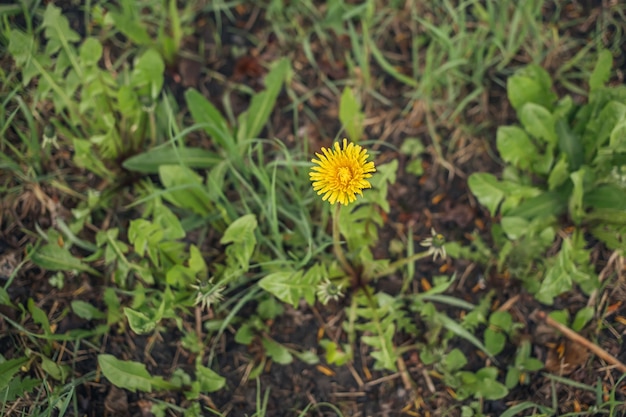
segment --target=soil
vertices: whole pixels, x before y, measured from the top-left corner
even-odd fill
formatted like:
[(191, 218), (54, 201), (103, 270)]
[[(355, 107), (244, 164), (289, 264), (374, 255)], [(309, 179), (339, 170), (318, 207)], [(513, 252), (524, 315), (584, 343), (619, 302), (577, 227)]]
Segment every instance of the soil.
[[(429, 136), (427, 117), (440, 117), (436, 108), (428, 112), (424, 104), (416, 101), (407, 114), (400, 112), (407, 104), (406, 87), (389, 77), (372, 61), (373, 77), (382, 81), (376, 90), (392, 104), (386, 104), (370, 96), (364, 98), (368, 138), (376, 138), (377, 165), (396, 158), (400, 161), (397, 183), (388, 191), (391, 210), (380, 233), (380, 243), (375, 250), (376, 257), (388, 257), (391, 240), (406, 239), (408, 227), (412, 228), (416, 242), (429, 236), (432, 227), (449, 239), (469, 244), (476, 230), (489, 243), (492, 219), (470, 194), (466, 183), (469, 173), (484, 171), (499, 173), (501, 168), (494, 149), (495, 127), (515, 120), (501, 82), (505, 74), (491, 73), (484, 96), (455, 120), (437, 120), (437, 138)], [(230, 416), (254, 415), (258, 397), (268, 393), (267, 416), (295, 416), (312, 404), (306, 416), (334, 416), (338, 414), (324, 403), (334, 404), (345, 416), (461, 416), (461, 409), (453, 394), (439, 379), (426, 377), (428, 368), (419, 361), (419, 352), (409, 352), (403, 357), (408, 373), (417, 386), (408, 388), (399, 373), (374, 371), (367, 346), (357, 341), (353, 365), (340, 367), (325, 364), (318, 340), (320, 329), (340, 339), (343, 308), (350, 298), (323, 308), (286, 308), (286, 313), (270, 324), (269, 336), (299, 351), (319, 352), (322, 365), (309, 365), (297, 360), (287, 366), (268, 362), (260, 376), (260, 395), (255, 382), (246, 376), (264, 355), (258, 341), (247, 347), (235, 342), (233, 332), (226, 332), (217, 345), (217, 371), (228, 380), (225, 389), (200, 399), (203, 404)], [(256, 90), (262, 89), (267, 64), (282, 56), (290, 56), (300, 89), (318, 91), (304, 105), (311, 111), (301, 113), (300, 126), (294, 127), (291, 113), (279, 110), (291, 102), (283, 91), (264, 136), (281, 138), (289, 146), (307, 136), (310, 150), (329, 145), (339, 130), (337, 99), (324, 85), (324, 79), (344, 79), (348, 74), (343, 55), (351, 40), (341, 35), (333, 45), (322, 45), (314, 38), (311, 46), (320, 70), (311, 65), (300, 46), (278, 41), (261, 9), (250, 6), (236, 7), (233, 21), (223, 14), (218, 45), (213, 14), (199, 14), (195, 21), (193, 34), (187, 38), (179, 61), (168, 70), (166, 87), (184, 108), (183, 92), (190, 87), (197, 88), (222, 111), (222, 95), (229, 94), (235, 115), (247, 107), (247, 96), (233, 91), (232, 85), (244, 84)], [(513, 301), (510, 311), (516, 321), (525, 324), (520, 336), (533, 342), (533, 355), (545, 362), (549, 372), (594, 386), (600, 379), (607, 390), (622, 376), (533, 318), (533, 312), (547, 308), (539, 304), (514, 280), (470, 262), (447, 259), (443, 262), (426, 261), (418, 264), (415, 285), (436, 275), (456, 273), (460, 277), (447, 294), (475, 303), (494, 290), (494, 308)], [(55, 342), (50, 348), (58, 353), (60, 362), (75, 363), (74, 376), (81, 377), (97, 370), (97, 354), (110, 353), (119, 358), (145, 363), (150, 373), (170, 377), (177, 368), (193, 373), (194, 356), (181, 346), (181, 334), (173, 323), (165, 322), (166, 329), (151, 337), (138, 336), (130, 331), (114, 331), (91, 343)], [(76, 203), (43, 184), (41, 189), (27, 191), (0, 215), (0, 266), (10, 270), (20, 261), (23, 248), (37, 239), (32, 230), (49, 228), (55, 215), (65, 215)], [(67, 279), (63, 291), (49, 285), (50, 273), (31, 266), (18, 275), (7, 292), (16, 305), (31, 298), (54, 319), (77, 298), (103, 308), (102, 283), (82, 275)], [(77, 387), (77, 406), (80, 416), (120, 415), (148, 417), (151, 405), (162, 401), (186, 407), (192, 405), (178, 393), (134, 393), (116, 388), (99, 376)], [(514, 388), (504, 401), (485, 401), (482, 408), (487, 415), (497, 416), (516, 402), (528, 401), (551, 406), (556, 399), (560, 413), (578, 411), (595, 403), (595, 394), (553, 381), (542, 372), (530, 373), (528, 383)], [(407, 157), (395, 151), (406, 138), (418, 138), (428, 145), (423, 164), (425, 175), (418, 177), (406, 171)], [(626, 348), (621, 339), (626, 326), (612, 321), (596, 335), (598, 345), (626, 363)], [(7, 360), (22, 351), (23, 338), (0, 317), (0, 351)], [(606, 304), (613, 306), (613, 317), (626, 317), (625, 289), (618, 286), (607, 293)], [(552, 309), (566, 308), (573, 314), (587, 303), (586, 297), (573, 293), (557, 299)], [(470, 343), (457, 342), (470, 361), (468, 370), (481, 369), (487, 362)], [(70, 314), (56, 324), (58, 332), (88, 328), (91, 324)], [(504, 374), (514, 358), (516, 345), (510, 343), (492, 364)], [(390, 295), (399, 292), (399, 278), (391, 277), (375, 284)], [(594, 253), (599, 270), (607, 265), (610, 253), (599, 244)], [(586, 32), (577, 24), (575, 34), (579, 38), (590, 36), (594, 24), (588, 23)], [(19, 321), (19, 312), (0, 306), (1, 314)], [(417, 336), (397, 335), (397, 344), (413, 344)], [(600, 16), (602, 6), (589, 1), (589, 16)], [(626, 401), (626, 384), (620, 383), (616, 395), (618, 401)], [(461, 312), (443, 305), (437, 307), (458, 318)], [(483, 126), (477, 135), (458, 126)], [(195, 326), (195, 316), (184, 317), (185, 326)], [(591, 325), (582, 334), (592, 338), (595, 330)], [(71, 155), (60, 151), (58, 165)], [(546, 5), (546, 15), (557, 12), (558, 8)], [(204, 45), (201, 59), (197, 61), (199, 45)], [(2, 60), (3, 69), (12, 67), (10, 61)], [(442, 147), (443, 155), (437, 155), (435, 144)], [(37, 333), (37, 326), (31, 323), (27, 329)], [(511, 66), (524, 64), (524, 56)], [(296, 130), (307, 134), (294, 137)], [(51, 202), (57, 213), (49, 211)], [(397, 53), (406, 53), (399, 45)]]

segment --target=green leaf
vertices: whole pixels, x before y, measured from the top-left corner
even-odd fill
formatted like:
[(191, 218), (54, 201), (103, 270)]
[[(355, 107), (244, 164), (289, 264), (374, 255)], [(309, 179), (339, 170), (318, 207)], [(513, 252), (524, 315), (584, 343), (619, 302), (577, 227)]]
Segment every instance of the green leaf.
[(392, 341), (395, 334), (395, 325), (391, 324), (385, 327), (382, 331), (382, 335), (380, 332), (372, 336), (361, 336), (361, 341), (375, 348), (376, 349), (369, 354), (375, 359), (374, 366), (375, 370), (384, 369), (392, 371), (397, 371), (396, 362), (397, 358), (395, 353), (395, 349)]
[(7, 291), (4, 287), (0, 287), (0, 305), (3, 305), (11, 307), (13, 306), (9, 295)]
[(237, 139), (239, 143), (256, 138), (265, 125), (274, 107), (276, 100), (284, 82), (287, 80), (290, 72), (290, 63), (287, 58), (283, 58), (277, 62), (265, 78), (266, 89), (262, 92), (258, 93), (253, 96), (248, 110), (241, 114), (238, 119), (239, 128), (237, 134)]
[(86, 66), (93, 66), (97, 65), (102, 55), (103, 49), (102, 45), (98, 39), (93, 37), (87, 37), (81, 45), (79, 51), (79, 56), (82, 64)]
[(158, 98), (164, 82), (164, 77), (165, 65), (159, 52), (154, 49), (148, 49), (136, 60), (134, 68), (131, 74), (131, 85), (141, 89), (141, 93), (148, 95), (153, 101)]
[(248, 345), (254, 340), (255, 332), (251, 325), (243, 324), (238, 329), (235, 335), (235, 341), (240, 344), (244, 345)]
[(88, 320), (97, 319), (101, 319), (107, 316), (102, 312), (92, 305), (84, 301), (80, 300), (72, 300), (71, 305), (72, 311), (79, 317)]
[(626, 210), (626, 199), (624, 195), (626, 192), (623, 188), (615, 184), (607, 184), (595, 188), (586, 192), (584, 198), (585, 206), (590, 206), (596, 209), (605, 209)]
[(475, 173), (470, 175), (468, 182), (469, 188), (479, 201), (483, 205), (487, 208), (492, 216), (494, 216), (500, 204), (504, 198), (505, 194), (499, 181), (492, 174), (486, 173)]
[(1, 390), (8, 386), (14, 375), (20, 371), (21, 366), (28, 362), (28, 357), (22, 357), (8, 360), (0, 363), (0, 390)]
[(568, 326), (570, 317), (568, 310), (564, 309), (562, 310), (556, 310), (549, 313), (550, 318), (551, 318), (557, 322), (565, 326)]
[(347, 133), (349, 139), (353, 142), (357, 142), (362, 138), (364, 129), (363, 123), (366, 116), (361, 111), (361, 106), (354, 93), (350, 87), (346, 86), (343, 91), (340, 101), (339, 114), (339, 118), (342, 125)]
[(468, 363), (466, 357), (460, 349), (454, 348), (447, 354), (441, 363), (444, 368), (449, 372), (453, 372), (462, 368)]
[(556, 130), (558, 137), (560, 150), (566, 155), (571, 171), (577, 171), (583, 163), (584, 155), (584, 149), (582, 141), (578, 135), (572, 131), (567, 123), (565, 119), (559, 119), (556, 123)]
[(210, 169), (224, 159), (215, 153), (202, 148), (165, 146), (150, 149), (146, 152), (139, 154), (127, 159), (122, 163), (123, 167), (129, 170), (145, 173), (157, 173), (161, 165), (182, 165), (189, 168), (200, 169)]
[(293, 361), (293, 357), (286, 347), (272, 340), (267, 338), (262, 338), (262, 344), (267, 354), (277, 363), (285, 365), (290, 363)]
[(42, 362), (42, 368), (49, 376), (58, 381), (63, 382), (67, 379), (70, 373), (70, 368), (66, 365), (60, 365), (55, 362), (44, 356), (41, 356)]
[(576, 313), (576, 315), (572, 323), (572, 330), (579, 332), (593, 319), (595, 313), (593, 307), (584, 307)]
[(544, 107), (550, 111), (557, 96), (552, 90), (552, 82), (548, 73), (538, 65), (532, 64), (519, 70), (512, 76), (507, 79), (507, 95), (513, 107), (519, 112), (526, 103), (534, 103)]
[(196, 90), (190, 89), (185, 92), (185, 99), (190, 112), (195, 122), (201, 124), (206, 133), (221, 147), (225, 149), (228, 156), (231, 152), (235, 152), (236, 144), (231, 130), (226, 121), (217, 108)]
[(42, 381), (38, 379), (27, 377), (22, 378), (18, 376), (11, 379), (5, 388), (1, 388), (3, 377), (0, 371), (0, 398), (4, 401), (9, 402), (14, 401), (19, 398), (23, 398), (26, 394), (31, 392), (34, 388), (41, 385)]
[(530, 220), (537, 218), (542, 218), (561, 215), (566, 210), (567, 206), (567, 201), (564, 197), (562, 192), (545, 192), (537, 196), (530, 198), (524, 201), (515, 208), (512, 209), (507, 212), (507, 216), (516, 217), (521, 217)]
[(259, 281), (259, 286), (279, 299), (284, 302), (290, 304), (295, 308), (298, 304), (301, 298), (305, 298), (308, 304), (312, 305), (315, 300), (316, 285), (326, 276), (325, 269), (321, 264), (316, 264), (304, 274), (300, 271), (283, 271), (272, 273), (266, 276)]
[(204, 393), (208, 393), (217, 391), (221, 389), (225, 386), (226, 379), (215, 372), (211, 369), (201, 365), (202, 364), (196, 364), (196, 377), (200, 384), (200, 391)]
[(135, 392), (138, 390), (146, 392), (152, 391), (153, 378), (148, 372), (145, 365), (141, 363), (130, 361), (125, 361), (119, 360), (112, 355), (108, 354), (100, 354), (98, 357), (98, 363), (104, 376), (115, 386)]
[(561, 154), (559, 159), (554, 166), (551, 171), (548, 178), (548, 187), (551, 192), (568, 180), (570, 174), (569, 169), (569, 165), (565, 154)]
[(506, 341), (506, 336), (502, 332), (496, 331), (490, 328), (485, 329), (484, 337), (485, 345), (488, 350), (490, 354), (494, 356), (499, 354), (504, 348)]
[(583, 168), (570, 174), (570, 177), (574, 186), (573, 190), (570, 196), (569, 203), (568, 202), (570, 216), (576, 225), (579, 225), (585, 216), (585, 211), (583, 206), (584, 188), (584, 182), (587, 169), (584, 166)]
[(169, 201), (176, 206), (190, 210), (202, 216), (208, 216), (213, 205), (210, 199), (208, 192), (204, 186), (201, 177), (190, 169), (186, 167), (178, 165), (161, 165), (159, 168), (159, 176), (167, 191), (164, 197)]
[(589, 86), (591, 91), (597, 90), (599, 88), (603, 87), (610, 77), (610, 74), (613, 61), (613, 57), (611, 51), (604, 49), (598, 54), (598, 60), (590, 77), (589, 82)]
[(558, 141), (555, 129), (555, 121), (551, 113), (544, 107), (535, 103), (529, 102), (524, 104), (520, 112), (520, 119), (526, 131), (536, 138), (541, 140), (550, 145), (556, 146)]
[(543, 280), (540, 289), (535, 296), (539, 302), (552, 306), (554, 297), (572, 289), (572, 279), (567, 267), (560, 265), (562, 261), (563, 257), (560, 253), (556, 264), (552, 265), (546, 272)]
[(615, 126), (612, 130), (610, 134), (610, 138), (609, 145), (610, 149), (616, 152), (626, 152), (626, 120), (623, 120)]
[(513, 324), (511, 314), (505, 311), (495, 311), (490, 315), (489, 320), (490, 325), (495, 326), (500, 330), (506, 332), (511, 331)]
[(497, 400), (505, 397), (509, 392), (507, 388), (496, 380), (497, 372), (497, 368), (485, 367), (476, 372), (476, 376), (478, 380), (477, 385), (478, 390), (475, 394), (476, 397), (482, 397), (487, 400)]
[(46, 47), (46, 52), (50, 55), (58, 51), (62, 48), (68, 48), (71, 42), (77, 42), (81, 40), (81, 38), (79, 34), (70, 28), (68, 19), (61, 14), (61, 9), (49, 3), (43, 15), (42, 25), (45, 29), (45, 35), (48, 40)]
[(257, 227), (257, 223), (256, 216), (252, 214), (248, 214), (239, 218), (229, 225), (219, 242), (224, 245), (231, 244), (226, 248), (226, 252), (228, 264), (243, 270), (248, 270), (250, 260), (255, 250), (257, 239), (256, 241), (255, 231)]
[(516, 240), (525, 235), (528, 231), (529, 225), (529, 221), (522, 217), (518, 217), (506, 216), (501, 219), (501, 223), (502, 229), (506, 234), (508, 238), (512, 240)]
[(73, 256), (68, 249), (59, 246), (55, 244), (46, 244), (34, 250), (30, 255), (31, 261), (42, 268), (51, 271), (80, 271), (87, 272), (96, 276), (101, 276), (101, 274), (97, 271), (85, 264), (79, 259)]
[(528, 136), (524, 130), (515, 126), (504, 126), (497, 129), (497, 147), (503, 160), (525, 170), (529, 168), (534, 160), (537, 159), (539, 152), (532, 140)]
[(123, 311), (127, 318), (130, 326), (133, 331), (139, 335), (148, 333), (154, 330), (157, 324), (154, 319), (149, 317), (145, 314), (127, 307), (125, 307)]
[(131, 8), (125, 8), (125, 10), (120, 11), (110, 10), (107, 14), (111, 16), (116, 29), (123, 33), (122, 34), (128, 38), (134, 43), (140, 45), (150, 45), (154, 40), (145, 27), (141, 24), (142, 20), (134, 12)]
[(450, 318), (444, 313), (437, 313), (436, 316), (438, 321), (440, 321), (443, 325), (443, 326), (454, 334), (466, 340), (487, 354), (491, 358), (493, 359), (493, 357), (483, 343), (475, 336), (467, 330), (454, 320)]
[(220, 244), (239, 243), (247, 241), (254, 237), (254, 232), (258, 225), (258, 224), (255, 214), (248, 214), (243, 216), (242, 216), (229, 225), (224, 234), (220, 240)]
[(47, 334), (51, 334), (51, 329), (50, 324), (46, 313), (40, 308), (36, 306), (32, 298), (29, 298), (27, 303), (28, 305), (28, 311), (30, 312), (34, 322), (41, 325), (46, 335)]

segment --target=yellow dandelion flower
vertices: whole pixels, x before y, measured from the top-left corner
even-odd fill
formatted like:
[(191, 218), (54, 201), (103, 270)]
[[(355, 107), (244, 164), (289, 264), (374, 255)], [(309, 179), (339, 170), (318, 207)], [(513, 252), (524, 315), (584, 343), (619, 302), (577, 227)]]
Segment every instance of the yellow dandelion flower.
[(313, 163), (319, 165), (311, 168), (310, 177), (314, 189), (318, 195), (324, 194), (322, 200), (328, 200), (332, 205), (336, 202), (346, 205), (356, 200), (356, 194), (362, 195), (362, 189), (371, 188), (371, 184), (367, 180), (376, 170), (373, 162), (367, 162), (368, 154), (361, 146), (352, 143), (348, 144), (347, 139), (343, 139), (343, 150), (338, 143), (334, 143), (334, 149), (322, 148), (322, 154), (316, 152), (317, 159), (312, 159)]

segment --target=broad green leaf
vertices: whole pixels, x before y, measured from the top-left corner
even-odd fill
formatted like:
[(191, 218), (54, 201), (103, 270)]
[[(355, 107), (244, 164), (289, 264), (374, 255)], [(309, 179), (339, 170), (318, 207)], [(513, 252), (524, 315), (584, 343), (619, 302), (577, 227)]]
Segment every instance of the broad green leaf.
[(572, 330), (579, 332), (590, 322), (593, 318), (595, 314), (593, 307), (584, 307), (576, 313), (576, 315), (572, 323)]
[(186, 167), (178, 165), (161, 165), (159, 168), (159, 176), (161, 181), (164, 185), (166, 190), (165, 198), (176, 206), (190, 210), (202, 216), (207, 216), (211, 211), (213, 205), (206, 189), (203, 184), (200, 176), (190, 169)]
[(616, 125), (610, 134), (610, 138), (609, 145), (611, 149), (616, 152), (626, 152), (626, 120), (622, 120), (621, 122)]
[(339, 114), (339, 118), (342, 125), (347, 133), (349, 139), (353, 142), (358, 142), (362, 137), (364, 128), (363, 124), (365, 117), (361, 110), (361, 106), (354, 93), (354, 92), (350, 87), (346, 86), (343, 91), (340, 101)]
[(125, 307), (123, 311), (127, 318), (130, 326), (133, 331), (139, 335), (148, 333), (154, 330), (157, 324), (154, 319), (149, 317), (145, 314), (127, 307)]
[(91, 304), (81, 300), (72, 300), (71, 305), (72, 311), (79, 317), (88, 320), (96, 319), (100, 319), (106, 317), (106, 315)]
[(201, 169), (210, 169), (224, 159), (215, 153), (202, 148), (165, 146), (154, 148), (125, 160), (122, 165), (128, 170), (146, 173), (157, 173), (161, 165), (182, 165), (190, 168)]
[(153, 38), (148, 32), (146, 28), (141, 23), (141, 19), (130, 10), (119, 11), (111, 10), (107, 13), (112, 19), (115, 25), (115, 29), (121, 32), (134, 43), (140, 45), (147, 45), (153, 42)]
[(220, 240), (220, 244), (237, 243), (244, 242), (254, 237), (254, 232), (258, 225), (258, 224), (255, 214), (248, 214), (243, 216), (242, 216), (229, 225), (224, 234)]
[(553, 116), (546, 108), (535, 103), (530, 102), (523, 105), (520, 112), (520, 119), (526, 131), (536, 138), (542, 140), (549, 145), (556, 146), (558, 141), (555, 129), (555, 122)]
[(21, 76), (22, 80), (22, 85), (27, 86), (33, 78), (39, 75), (41, 65), (38, 56), (35, 55), (37, 45), (34, 37), (19, 30), (15, 29), (11, 29), (10, 34), (8, 50), (13, 57), (17, 66), (21, 68), (22, 72)]
[(211, 369), (199, 364), (197, 364), (195, 369), (196, 377), (200, 384), (200, 391), (204, 393), (208, 393), (218, 391), (224, 387), (226, 382), (225, 378), (221, 376), (215, 372)]
[(317, 264), (311, 268), (304, 275), (302, 271), (284, 271), (272, 273), (266, 276), (259, 281), (259, 286), (279, 299), (284, 302), (290, 304), (296, 308), (301, 298), (304, 298), (310, 306), (315, 302), (316, 285), (326, 276), (325, 269), (322, 265)]
[(567, 157), (571, 172), (572, 171), (577, 171), (583, 163), (584, 157), (584, 149), (582, 141), (578, 135), (571, 130), (565, 119), (559, 119), (556, 123), (556, 131), (558, 136), (560, 149)]
[(230, 244), (226, 249), (227, 263), (235, 268), (247, 271), (249, 267), (249, 263), (255, 249), (257, 240), (254, 232), (257, 227), (257, 223), (256, 216), (252, 214), (248, 214), (243, 216), (236, 220), (228, 227), (220, 241), (223, 244)]
[(490, 315), (489, 320), (490, 325), (496, 326), (499, 329), (505, 332), (511, 332), (513, 323), (512, 319), (511, 314), (505, 311), (495, 311)]
[(64, 382), (70, 374), (70, 370), (69, 366), (65, 365), (61, 365), (55, 362), (44, 356), (41, 356), (42, 362), (42, 368), (46, 373), (48, 375), (57, 381)]
[(210, 102), (201, 94), (196, 90), (190, 89), (185, 92), (185, 99), (190, 112), (195, 122), (202, 125), (202, 127), (205, 131), (218, 145), (226, 150), (228, 156), (231, 152), (235, 152), (236, 143), (231, 130), (224, 118), (214, 105)]
[(240, 325), (235, 334), (235, 341), (240, 344), (245, 345), (249, 345), (253, 341), (256, 334), (253, 328), (249, 324), (245, 323)]
[(80, 271), (87, 272), (96, 276), (102, 275), (97, 271), (85, 264), (79, 259), (73, 256), (68, 250), (57, 245), (48, 243), (36, 249), (29, 255), (32, 262), (44, 269), (52, 271)]
[(591, 91), (597, 90), (599, 88), (603, 87), (610, 77), (610, 74), (613, 61), (613, 57), (611, 51), (604, 49), (598, 54), (598, 60), (590, 77), (589, 82), (589, 86)]
[(552, 265), (546, 272), (544, 280), (542, 282), (540, 289), (535, 296), (538, 301), (551, 306), (555, 297), (572, 289), (572, 280), (569, 269), (572, 267), (567, 268), (560, 264), (563, 262), (572, 262), (566, 259), (564, 260), (562, 255), (559, 254), (556, 264)]
[(278, 95), (282, 88), (284, 82), (288, 79), (290, 71), (290, 63), (288, 58), (283, 58), (275, 64), (272, 69), (265, 78), (266, 90), (253, 95), (249, 108), (239, 116), (238, 121), (237, 141), (241, 144), (245, 141), (256, 138), (264, 127), (274, 107)]
[(148, 95), (153, 101), (158, 98), (164, 82), (164, 77), (165, 65), (161, 56), (156, 50), (151, 48), (147, 50), (136, 60), (134, 68), (131, 74), (131, 85), (135, 87), (140, 88), (142, 93)]
[(512, 105), (517, 111), (521, 110), (524, 104), (531, 102), (544, 107), (549, 110), (553, 109), (553, 104), (557, 97), (552, 90), (552, 82), (550, 76), (547, 71), (535, 64), (531, 64), (519, 70), (513, 75), (507, 79), (507, 95)]
[(533, 142), (528, 136), (524, 130), (515, 126), (504, 126), (497, 129), (497, 148), (503, 160), (525, 170), (529, 168), (538, 155), (539, 151)]
[(549, 174), (548, 181), (548, 187), (551, 192), (568, 180), (570, 174), (568, 161), (565, 155), (561, 154), (559, 159), (553, 167)]
[(27, 356), (19, 358), (10, 359), (0, 363), (0, 390), (1, 390), (8, 386), (14, 375), (20, 371), (21, 366), (25, 364), (28, 360)]
[(79, 54), (82, 64), (86, 66), (91, 66), (96, 65), (100, 59), (102, 55), (103, 49), (102, 45), (99, 40), (93, 37), (88, 37), (81, 45), (79, 50)]
[(491, 328), (487, 328), (485, 331), (484, 336), (485, 345), (488, 350), (490, 354), (494, 356), (499, 354), (504, 348), (506, 341), (506, 336), (501, 331), (497, 331)]
[(499, 181), (492, 174), (486, 173), (474, 173), (469, 177), (468, 182), (469, 187), (480, 203), (486, 207), (492, 216), (494, 216), (500, 204), (504, 198), (505, 194)]
[(501, 225), (503, 230), (506, 234), (509, 239), (513, 240), (517, 240), (528, 232), (529, 222), (526, 218), (518, 217), (506, 216), (501, 219)]
[(625, 189), (615, 184), (607, 184), (592, 189), (585, 193), (584, 198), (585, 206), (590, 206), (596, 209), (610, 209), (626, 211), (626, 196), (625, 198), (626, 191)]
[(507, 212), (507, 216), (516, 217), (521, 217), (530, 220), (540, 217), (546, 217), (557, 216), (563, 213), (567, 208), (567, 200), (563, 192), (545, 192), (537, 196), (526, 200), (525, 200), (515, 208), (512, 209)]
[(459, 348), (454, 348), (447, 354), (441, 363), (445, 368), (449, 372), (453, 372), (462, 368), (467, 364), (467, 360), (465, 355)]
[(497, 376), (497, 369), (492, 367), (485, 367), (476, 372), (476, 376), (478, 380), (476, 397), (481, 397), (487, 400), (498, 400), (508, 395), (508, 389), (502, 384), (496, 380)]
[(137, 362), (120, 360), (109, 354), (100, 354), (98, 357), (98, 363), (104, 376), (115, 386), (135, 392), (138, 390), (146, 392), (152, 391), (153, 378), (148, 372), (144, 364)]
[(293, 357), (289, 351), (282, 345), (272, 340), (267, 338), (262, 338), (262, 344), (267, 354), (277, 363), (285, 365), (290, 363), (293, 361)]
[(82, 39), (78, 33), (71, 29), (67, 17), (61, 14), (61, 9), (49, 3), (43, 15), (42, 27), (45, 27), (45, 35), (48, 41), (46, 45), (46, 52), (51, 55), (59, 51), (60, 49), (65, 48), (67, 53), (73, 53), (68, 50), (71, 42), (77, 42)]

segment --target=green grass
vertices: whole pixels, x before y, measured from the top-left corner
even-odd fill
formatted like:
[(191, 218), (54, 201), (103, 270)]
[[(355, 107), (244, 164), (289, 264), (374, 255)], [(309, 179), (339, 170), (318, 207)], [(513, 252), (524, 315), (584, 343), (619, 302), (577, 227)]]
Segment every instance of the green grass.
[[(533, 371), (529, 352), (519, 340), (527, 326), (507, 311), (494, 312), (503, 297), (491, 287), (470, 298), (457, 287), (459, 277), (441, 271), (420, 284), (416, 264), (423, 256), (415, 243), (422, 225), (405, 225), (388, 199), (400, 180), (413, 184), (414, 176), (399, 170), (400, 161), (429, 157), (454, 173), (467, 169), (458, 156), (469, 139), (493, 144), (499, 116), (508, 119), (505, 83), (528, 62), (546, 67), (557, 90), (585, 96), (599, 49), (618, 50), (624, 37), (624, 9), (603, 9), (584, 39), (571, 35), (584, 18), (560, 19), (564, 12), (559, 2), (527, 1), (362, 2), (273, 2), (258, 6), (240, 2), (193, 3), (178, 11), (176, 2), (89, 2), (84, 6), (85, 38), (54, 5), (1, 6), (0, 50), (7, 53), (0, 72), (0, 190), (2, 194), (0, 232), (14, 232), (21, 260), (0, 288), (0, 322), (9, 332), (0, 341), (10, 347), (0, 357), (0, 415), (80, 415), (78, 391), (94, 384), (114, 385), (150, 399), (158, 415), (227, 415), (226, 411), (208, 407), (207, 397), (224, 398), (227, 381), (222, 373), (225, 340), (243, 345), (249, 368), (243, 383), (256, 378), (255, 404), (247, 409), (256, 416), (270, 415), (269, 401), (276, 388), (260, 383), (265, 369), (300, 361), (309, 365), (349, 366), (382, 377), (400, 373), (405, 388), (417, 385), (420, 375), (406, 370), (407, 355), (418, 351), (425, 378), (434, 379), (447, 407), (471, 416), (483, 416), (485, 401), (511, 398), (518, 384), (503, 384), (510, 366), (549, 382), (553, 388), (551, 401), (539, 404), (528, 398), (511, 405), (505, 416), (521, 412), (560, 413), (557, 387), (599, 393), (587, 411), (566, 415), (618, 414), (617, 380), (608, 389), (609, 401), (600, 397), (602, 386)], [(346, 136), (369, 150), (378, 170), (360, 201), (335, 213), (312, 190), (308, 172), (315, 152)], [(184, 91), (174, 83), (179, 57), (204, 53), (202, 41), (195, 51), (186, 51), (183, 40), (203, 23), (215, 28), (210, 47), (232, 67), (240, 56), (251, 55), (265, 70), (261, 80), (233, 80), (219, 68), (202, 68), (201, 80), (218, 85), (221, 97), (207, 97), (202, 86)], [(317, 347), (277, 337), (278, 327), (295, 309), (334, 323)], [(170, 333), (188, 363), (174, 372), (149, 362), (153, 346)], [(477, 233), (475, 243), (448, 242), (448, 253), (457, 259), (495, 265), (499, 256), (491, 246), (475, 251), (483, 242)], [(328, 309), (322, 305), (318, 285), (328, 279), (344, 291), (346, 299)], [(306, 400), (306, 407), (291, 414), (304, 415), (322, 409), (349, 416), (343, 405)], [(399, 293), (384, 292), (379, 284), (401, 277)], [(351, 276), (338, 261), (337, 245), (357, 272)], [(380, 240), (379, 230), (394, 224), (396, 233), (390, 242)], [(76, 318), (80, 327), (61, 334), (57, 327)], [(254, 44), (254, 49), (232, 44), (234, 36)], [(164, 401), (169, 393), (196, 403)], [(383, 243), (392, 255), (376, 258)], [(411, 146), (403, 147), (406, 131), (412, 131)], [(514, 355), (498, 357), (505, 344)], [(87, 359), (94, 369), (78, 371)], [(487, 151), (472, 149), (480, 159)]]

